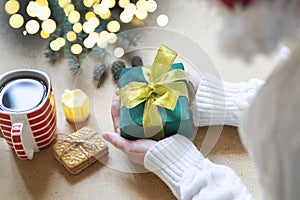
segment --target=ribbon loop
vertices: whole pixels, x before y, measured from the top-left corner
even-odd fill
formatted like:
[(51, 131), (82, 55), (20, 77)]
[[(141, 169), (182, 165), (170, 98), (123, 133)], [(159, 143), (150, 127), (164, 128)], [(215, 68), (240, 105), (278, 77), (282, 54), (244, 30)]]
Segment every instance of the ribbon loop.
[(163, 107), (168, 109), (170, 110), (174, 110), (175, 106), (176, 106), (177, 102), (180, 92), (177, 91), (169, 88), (163, 85), (157, 84), (154, 89), (153, 94), (155, 100), (153, 104), (157, 106)]

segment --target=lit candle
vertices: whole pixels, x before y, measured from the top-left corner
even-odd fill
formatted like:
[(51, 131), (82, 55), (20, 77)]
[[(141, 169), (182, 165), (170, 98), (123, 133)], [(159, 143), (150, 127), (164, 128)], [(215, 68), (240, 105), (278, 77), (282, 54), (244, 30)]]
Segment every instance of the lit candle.
[(72, 90), (66, 89), (62, 97), (62, 105), (65, 116), (67, 120), (71, 122), (76, 123), (84, 122), (88, 117), (90, 112), (89, 111), (89, 102), (88, 97), (83, 91), (79, 89)]

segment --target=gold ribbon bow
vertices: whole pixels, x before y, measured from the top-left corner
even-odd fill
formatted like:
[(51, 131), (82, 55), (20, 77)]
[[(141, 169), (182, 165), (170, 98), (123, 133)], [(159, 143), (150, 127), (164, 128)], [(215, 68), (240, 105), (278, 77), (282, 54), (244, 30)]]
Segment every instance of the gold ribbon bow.
[(157, 106), (159, 106), (173, 111), (176, 106), (179, 96), (184, 96), (188, 97), (187, 81), (191, 81), (183, 70), (179, 69), (169, 70), (178, 54), (163, 44), (158, 51), (152, 66), (148, 67), (142, 67), (142, 70), (147, 83), (141, 82), (131, 82), (118, 91), (122, 101), (122, 105), (129, 109), (134, 107), (145, 101), (143, 117), (143, 126), (145, 137), (148, 138), (163, 132), (163, 125), (162, 120)]

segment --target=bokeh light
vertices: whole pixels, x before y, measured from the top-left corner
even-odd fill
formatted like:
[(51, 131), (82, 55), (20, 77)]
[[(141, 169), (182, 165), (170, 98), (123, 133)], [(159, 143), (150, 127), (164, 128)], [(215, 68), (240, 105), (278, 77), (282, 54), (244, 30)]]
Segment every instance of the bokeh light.
[(5, 11), (9, 14), (14, 14), (18, 12), (20, 8), (20, 5), (18, 1), (12, 0), (10, 0), (6, 2), (5, 5)]
[(117, 47), (116, 49), (115, 47), (114, 54), (117, 58), (119, 58), (123, 56), (125, 52), (123, 48), (121, 47)]
[(56, 29), (56, 22), (52, 19), (48, 19), (44, 21), (43, 21), (41, 26), (43, 31), (46, 33), (50, 34), (54, 32)]
[(54, 40), (50, 42), (50, 47), (53, 51), (57, 51), (60, 50), (61, 47), (58, 41), (56, 40)]
[[(116, 33), (119, 32), (124, 24), (133, 23), (135, 26), (139, 20), (145, 20), (148, 16), (149, 13), (154, 12), (157, 8), (157, 4), (155, 0), (139, 0), (135, 1), (125, 0), (80, 0), (75, 3), (70, 0), (58, 0), (56, 2), (62, 11), (63, 17), (63, 21), (56, 22), (57, 18), (56, 14), (57, 14), (56, 10), (52, 10), (54, 6), (47, 1), (49, 0), (30, 0), (26, 6), (26, 12), (30, 18), (25, 17), (20, 13), (21, 1), (19, 0), (7, 0), (5, 4), (4, 9), (9, 16), (9, 26), (15, 29), (23, 27), (23, 35), (34, 34), (39, 33), (40, 37), (44, 39), (51, 38), (49, 45), (51, 50), (58, 51), (67, 43), (72, 42), (70, 50), (74, 54), (79, 54), (83, 52), (83, 48), (93, 48), (96, 44), (101, 48), (106, 48), (108, 44), (114, 44), (118, 39)], [(167, 17), (162, 15), (157, 18), (157, 22), (159, 26), (164, 26), (169, 22)], [(123, 48), (119, 47), (114, 49), (114, 54), (121, 57)], [(122, 9), (116, 13), (120, 16), (115, 16), (114, 9), (117, 5)], [(65, 27), (72, 27), (66, 30), (60, 31), (61, 29), (65, 29)], [(80, 8), (79, 3), (85, 10)]]
[(168, 16), (163, 14), (162, 14), (158, 16), (157, 19), (157, 24), (162, 27), (167, 25), (169, 21)]
[(81, 23), (78, 22), (74, 24), (73, 27), (73, 31), (76, 33), (80, 33), (81, 32), (83, 28)]
[(77, 55), (81, 53), (82, 51), (82, 46), (79, 44), (73, 44), (70, 49), (72, 53)]
[(75, 32), (71, 31), (67, 33), (66, 37), (68, 41), (72, 42), (76, 40), (77, 38), (77, 36)]
[(118, 32), (120, 29), (120, 23), (118, 21), (114, 20), (112, 21), (110, 21), (107, 25), (107, 30), (113, 33)]
[(38, 10), (37, 11), (37, 17), (41, 20), (45, 20), (49, 18), (51, 14), (51, 11), (49, 7), (47, 6), (39, 6)]
[(41, 29), (40, 34), (41, 38), (45, 39), (49, 38), (50, 34), (47, 33), (42, 30)]
[(37, 17), (38, 10), (40, 6), (34, 2), (32, 1), (30, 1), (27, 6), (26, 9), (27, 14), (31, 17)]
[(38, 21), (34, 20), (30, 20), (26, 23), (25, 28), (27, 32), (27, 33), (31, 34), (35, 34), (39, 31), (40, 27), (40, 25)]
[(69, 22), (73, 24), (79, 21), (80, 19), (80, 13), (78, 11), (74, 10), (70, 12), (68, 18)]
[(16, 28), (16, 29), (21, 27), (24, 23), (24, 19), (22, 15), (18, 14), (15, 14), (11, 15), (9, 19), (9, 23), (12, 28)]

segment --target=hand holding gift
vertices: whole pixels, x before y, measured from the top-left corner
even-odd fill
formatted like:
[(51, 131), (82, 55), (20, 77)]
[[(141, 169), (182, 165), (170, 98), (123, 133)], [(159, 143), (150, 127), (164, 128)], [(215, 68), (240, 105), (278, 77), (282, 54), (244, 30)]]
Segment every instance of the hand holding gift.
[(192, 93), (192, 86), (189, 79), (184, 70), (182, 63), (172, 64), (178, 54), (166, 46), (162, 45), (158, 51), (152, 66), (148, 67), (122, 68), (119, 74), (120, 78), (118, 84), (120, 89), (118, 92), (121, 98), (120, 121), (120, 126), (121, 136), (131, 140), (145, 138), (149, 138), (159, 140), (178, 133), (184, 135), (190, 139), (193, 135), (193, 129), (192, 122), (189, 110), (189, 99)]
[[(112, 117), (114, 128), (115, 133), (104, 133), (103, 136), (104, 139), (111, 143), (117, 148), (127, 154), (131, 161), (135, 163), (140, 165), (144, 165), (144, 159), (145, 155), (150, 148), (157, 143), (156, 141), (149, 139), (145, 139), (133, 140), (135, 141), (128, 140), (120, 136), (120, 113), (121, 99), (120, 97), (116, 95), (113, 99), (111, 109)], [(187, 73), (192, 81), (196, 87), (198, 86), (199, 78), (193, 75), (187, 71)]]
[[(112, 105), (111, 110), (114, 128), (115, 133), (106, 133), (103, 135), (104, 139), (105, 139), (111, 143), (117, 148), (127, 154), (131, 160), (135, 163), (142, 165), (144, 164), (144, 157), (147, 152), (153, 145), (157, 143), (156, 141), (149, 139), (141, 139), (132, 141), (120, 136), (120, 114), (121, 100), (120, 96), (116, 95), (113, 99), (112, 101)], [(187, 73), (196, 87), (198, 86), (199, 79), (200, 78), (195, 76), (187, 71)], [(119, 94), (119, 91), (115, 92)]]
[(120, 112), (121, 100), (119, 96), (116, 96), (112, 101), (112, 105), (111, 110), (114, 128), (115, 133), (105, 133), (103, 134), (103, 138), (114, 145), (114, 146), (128, 155), (131, 161), (135, 163), (140, 165), (144, 165), (144, 157), (146, 153), (156, 142), (156, 141), (149, 139), (145, 139), (133, 140), (135, 141), (128, 140), (120, 136)]

